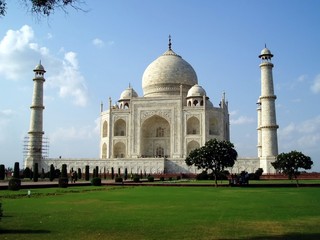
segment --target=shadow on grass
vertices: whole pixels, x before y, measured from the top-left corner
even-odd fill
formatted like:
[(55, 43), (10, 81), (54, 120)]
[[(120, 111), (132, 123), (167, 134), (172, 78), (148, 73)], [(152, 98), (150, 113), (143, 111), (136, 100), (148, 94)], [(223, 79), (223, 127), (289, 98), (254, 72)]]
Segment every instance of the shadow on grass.
[(0, 229), (0, 234), (48, 234), (52, 232), (48, 230), (36, 230), (20, 229), (7, 230), (5, 229)]
[(300, 239), (307, 240), (319, 240), (320, 238), (320, 233), (309, 233), (311, 234), (305, 233), (306, 234), (298, 233), (291, 233), (289, 234), (273, 236), (264, 236), (250, 237), (245, 239), (254, 240), (284, 240), (282, 239), (291, 240), (302, 240)]

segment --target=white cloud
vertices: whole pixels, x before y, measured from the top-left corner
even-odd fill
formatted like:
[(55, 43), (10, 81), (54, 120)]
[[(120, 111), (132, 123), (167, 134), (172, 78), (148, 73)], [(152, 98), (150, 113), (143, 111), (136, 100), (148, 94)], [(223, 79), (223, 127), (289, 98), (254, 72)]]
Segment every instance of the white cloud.
[(8, 30), (5, 36), (0, 41), (0, 75), (4, 76), (4, 79), (13, 80), (24, 80), (30, 78), (30, 73), (38, 62), (42, 59), (42, 63), (47, 71), (46, 75), (47, 81), (44, 88), (49, 88), (58, 89), (59, 96), (66, 99), (71, 99), (74, 104), (78, 106), (86, 106), (88, 100), (86, 82), (84, 77), (81, 73), (76, 53), (71, 51), (65, 52), (62, 47), (60, 53), (64, 53), (63, 59), (50, 53), (49, 48), (39, 45), (36, 41), (33, 29), (29, 25), (25, 25), (18, 30)]
[(234, 119), (230, 119), (230, 123), (234, 125), (241, 125), (255, 122), (255, 119), (245, 116), (239, 116), (238, 118)]
[(316, 76), (313, 83), (311, 87), (311, 91), (316, 94), (320, 93), (320, 74)]
[(289, 151), (294, 150), (305, 149), (309, 149), (313, 151), (317, 150), (319, 146), (320, 138), (320, 115), (310, 119), (306, 120), (303, 122), (295, 124), (291, 123), (285, 127), (279, 130), (279, 137), (280, 141), (279, 141), (284, 148)]
[(96, 126), (97, 121), (95, 121), (94, 125), (80, 126), (76, 126), (78, 127), (73, 126), (65, 128), (60, 128), (58, 129), (54, 132), (50, 134), (50, 142), (53, 143), (58, 143), (62, 141), (81, 141), (96, 138), (98, 138), (97, 125)]
[(97, 47), (102, 48), (100, 47), (104, 47), (105, 43), (100, 39), (99, 38), (95, 38), (94, 40), (93, 38), (92, 44)]

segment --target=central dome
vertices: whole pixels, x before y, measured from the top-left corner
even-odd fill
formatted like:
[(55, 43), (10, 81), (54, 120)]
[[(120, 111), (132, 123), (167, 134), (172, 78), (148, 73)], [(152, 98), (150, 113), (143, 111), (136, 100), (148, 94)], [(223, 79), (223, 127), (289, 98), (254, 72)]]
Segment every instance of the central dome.
[(198, 83), (197, 77), (196, 73), (190, 64), (184, 60), (172, 50), (170, 46), (168, 50), (149, 65), (144, 72), (142, 80), (142, 85), (144, 97), (158, 97), (172, 95), (180, 95), (180, 87), (182, 84), (182, 91), (183, 95), (186, 95), (189, 89), (194, 85)]

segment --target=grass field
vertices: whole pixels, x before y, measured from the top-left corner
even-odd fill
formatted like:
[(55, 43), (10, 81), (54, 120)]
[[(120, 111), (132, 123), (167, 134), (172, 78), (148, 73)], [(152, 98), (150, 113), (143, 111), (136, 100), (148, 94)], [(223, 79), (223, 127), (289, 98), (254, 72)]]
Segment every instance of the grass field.
[(320, 239), (320, 188), (239, 188), (189, 187), (157, 187), (145, 186), (143, 187), (70, 187), (66, 189), (38, 189), (32, 190), (31, 197), (27, 198), (27, 190), (21, 190), (17, 192), (0, 191), (0, 200), (3, 206), (4, 216), (0, 224), (0, 239), (73, 239), (77, 240), (88, 239), (106, 239), (110, 240), (127, 239), (133, 240), (172, 239), (312, 239)]

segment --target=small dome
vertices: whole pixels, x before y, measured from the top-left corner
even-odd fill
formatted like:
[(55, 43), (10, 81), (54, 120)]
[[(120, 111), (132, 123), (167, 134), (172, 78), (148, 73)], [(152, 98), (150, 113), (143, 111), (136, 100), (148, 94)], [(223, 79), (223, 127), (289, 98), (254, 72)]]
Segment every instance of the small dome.
[(145, 97), (152, 97), (174, 95), (180, 95), (180, 87), (182, 84), (182, 91), (185, 95), (189, 88), (198, 83), (196, 72), (194, 70), (191, 65), (169, 48), (166, 52), (155, 60), (148, 66), (144, 72), (142, 80), (142, 86)]
[(207, 98), (206, 106), (209, 108), (213, 108), (214, 106), (212, 102), (208, 99)]
[(260, 53), (259, 58), (263, 58), (262, 59), (266, 58), (271, 59), (269, 58), (273, 57), (273, 55), (269, 49), (265, 47), (261, 52), (261, 55)]
[(187, 96), (188, 98), (191, 97), (197, 97), (206, 96), (206, 92), (202, 87), (197, 84), (194, 85), (194, 86), (189, 89)]
[(41, 63), (41, 60), (39, 64), (35, 66), (34, 71), (40, 71), (45, 72), (45, 70)]
[(120, 96), (120, 100), (127, 100), (132, 98), (133, 97), (138, 97), (138, 95), (135, 90), (131, 87), (128, 87), (127, 89), (122, 92)]

